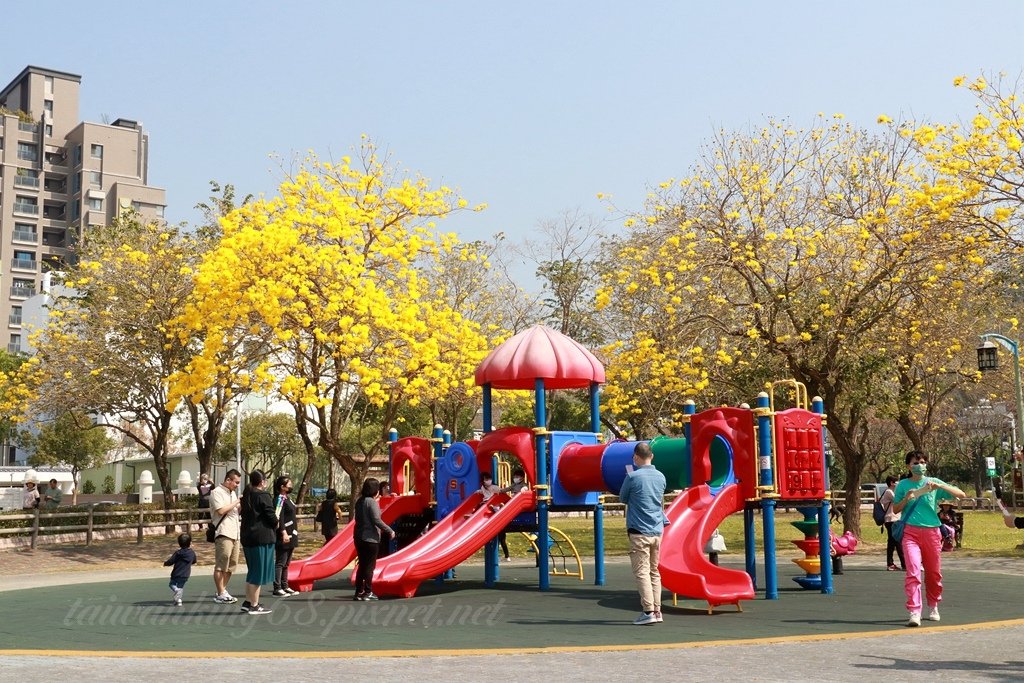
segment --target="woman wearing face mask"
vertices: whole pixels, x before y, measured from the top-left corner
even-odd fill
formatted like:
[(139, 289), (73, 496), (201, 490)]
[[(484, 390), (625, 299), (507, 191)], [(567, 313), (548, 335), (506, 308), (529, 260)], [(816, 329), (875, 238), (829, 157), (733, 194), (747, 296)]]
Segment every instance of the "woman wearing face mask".
[(937, 501), (959, 498), (965, 495), (961, 489), (932, 477), (927, 477), (927, 454), (915, 450), (906, 454), (905, 461), (910, 470), (911, 477), (900, 481), (895, 490), (893, 511), (901, 514), (905, 524), (902, 542), (906, 571), (905, 584), (906, 604), (909, 614), (907, 626), (915, 627), (920, 625), (922, 612), (921, 575), (922, 565), (925, 575), (925, 590), (929, 611), (927, 620), (940, 621), (938, 606), (942, 598), (941, 549), (942, 540), (937, 512)]

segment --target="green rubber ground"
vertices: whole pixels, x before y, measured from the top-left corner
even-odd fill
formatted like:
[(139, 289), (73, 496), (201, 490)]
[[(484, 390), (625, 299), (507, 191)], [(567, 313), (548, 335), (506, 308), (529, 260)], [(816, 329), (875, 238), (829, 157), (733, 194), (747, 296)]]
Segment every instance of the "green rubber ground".
[[(553, 577), (550, 592), (538, 592), (536, 569), (526, 563), (501, 566), (502, 582), (495, 589), (484, 588), (482, 565), (460, 566), (457, 580), (441, 584), (426, 582), (415, 599), (352, 603), (350, 589), (339, 578), (318, 583), (314, 592), (286, 598), (264, 598), (273, 614), (251, 617), (234, 606), (214, 604), (210, 577), (196, 576), (187, 585), (184, 606), (171, 606), (165, 578), (38, 588), (0, 593), (2, 653), (27, 650), (53, 651), (133, 652), (348, 653), (433, 651), (472, 652), (512, 649), (630, 647), (657, 644), (880, 632), (904, 627), (903, 573), (884, 571), (884, 567), (848, 566), (844, 575), (835, 577), (834, 595), (800, 589), (790, 578), (799, 574), (793, 564), (779, 564), (780, 599), (744, 601), (742, 614), (725, 605), (708, 616), (705, 603), (683, 599), (675, 608), (666, 594), (663, 623), (639, 628), (630, 623), (640, 610), (628, 564), (619, 559), (607, 565), (607, 585), (592, 586), (592, 565), (586, 568), (590, 581)], [(947, 569), (941, 627), (1020, 619), (1021, 576)], [(237, 595), (242, 583), (237, 576), (231, 581)], [(926, 621), (922, 629), (939, 626)]]

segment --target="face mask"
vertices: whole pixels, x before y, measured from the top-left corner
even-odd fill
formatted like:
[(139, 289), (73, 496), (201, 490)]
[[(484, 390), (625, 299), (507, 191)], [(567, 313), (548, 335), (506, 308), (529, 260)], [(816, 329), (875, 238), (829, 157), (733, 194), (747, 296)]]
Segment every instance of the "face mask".
[(927, 464), (923, 463), (917, 463), (911, 466), (911, 473), (919, 475), (923, 475), (927, 473)]
[(487, 486), (491, 485), (492, 481), (493, 480), (488, 479), (484, 479), (483, 481), (483, 485), (486, 486)]
[(523, 479), (520, 477), (516, 477), (512, 479), (515, 484), (522, 483)]

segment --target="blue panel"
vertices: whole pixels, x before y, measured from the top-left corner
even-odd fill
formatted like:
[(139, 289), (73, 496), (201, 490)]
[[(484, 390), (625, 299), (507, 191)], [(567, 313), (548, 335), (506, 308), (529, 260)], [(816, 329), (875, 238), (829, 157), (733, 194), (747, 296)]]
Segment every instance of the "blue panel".
[(553, 456), (553, 461), (551, 471), (552, 484), (551, 488), (552, 504), (556, 506), (563, 505), (597, 505), (599, 492), (589, 492), (579, 495), (570, 495), (562, 486), (558, 480), (558, 463), (560, 454), (566, 445), (573, 443), (585, 445), (595, 445), (599, 443), (596, 435), (591, 432), (578, 432), (556, 431), (550, 434), (551, 452)]
[(475, 453), (469, 445), (463, 442), (458, 442), (448, 447), (442, 457), (436, 462), (435, 483), (435, 496), (437, 503), (436, 519), (440, 520), (449, 514), (471, 494), (480, 487), (480, 475)]

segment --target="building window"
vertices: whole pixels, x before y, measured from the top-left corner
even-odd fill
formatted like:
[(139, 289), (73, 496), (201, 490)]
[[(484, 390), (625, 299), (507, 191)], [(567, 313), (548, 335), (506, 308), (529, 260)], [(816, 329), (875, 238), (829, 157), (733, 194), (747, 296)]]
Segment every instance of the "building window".
[(44, 100), (44, 110), (52, 116), (53, 112), (53, 100)]
[(103, 159), (103, 146), (98, 144), (91, 144), (91, 158)]
[(161, 205), (156, 205), (155, 208), (156, 215), (160, 218), (164, 218), (165, 206)]
[(11, 314), (10, 312), (9, 317), (9, 325), (22, 325), (22, 306), (12, 306)]
[(78, 194), (81, 190), (82, 176), (82, 172), (78, 172), (73, 176), (72, 187), (72, 194)]
[(21, 353), (21, 334), (10, 334), (10, 341), (8, 347), (8, 353)]
[(90, 188), (102, 188), (102, 176), (101, 172), (97, 171), (90, 171), (89, 176)]
[(37, 238), (37, 226), (34, 224), (15, 222), (12, 238), (16, 240), (36, 242)]
[(44, 93), (48, 95), (52, 95), (53, 93), (54, 80), (52, 76), (44, 76)]
[(38, 160), (38, 148), (34, 143), (19, 142), (17, 155), (19, 159), (34, 162)]
[(74, 163), (76, 166), (82, 164), (82, 145), (76, 145), (74, 152)]
[(45, 125), (45, 136), (48, 137), (52, 137), (53, 135), (53, 126), (49, 124)]
[(38, 203), (38, 199), (35, 197), (20, 195), (16, 195), (14, 200), (13, 211), (18, 212), (25, 213), (34, 215), (38, 215), (39, 211)]
[(80, 207), (79, 202), (75, 201), (71, 203), (71, 221), (77, 221), (80, 217)]
[(89, 210), (102, 210), (103, 200), (98, 198), (89, 198), (87, 201)]

